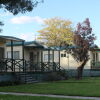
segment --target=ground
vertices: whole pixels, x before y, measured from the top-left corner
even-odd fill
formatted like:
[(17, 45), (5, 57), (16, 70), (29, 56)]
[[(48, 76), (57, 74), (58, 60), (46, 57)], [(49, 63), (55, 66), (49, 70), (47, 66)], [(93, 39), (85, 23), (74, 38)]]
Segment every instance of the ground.
[(43, 94), (50, 94), (63, 95), (76, 96), (74, 95), (79, 96), (89, 96), (100, 97), (100, 77), (95, 77), (97, 78), (84, 78), (83, 80), (79, 80), (71, 79), (63, 81), (49, 82), (38, 83), (30, 84), (18, 85), (14, 86), (10, 86), (0, 87), (0, 93), (1, 91), (4, 92), (23, 92), (28, 93)]
[[(63, 98), (59, 98), (45, 97), (37, 97), (33, 96), (35, 97), (29, 96), (20, 96), (6, 95), (0, 95), (0, 100), (84, 100), (82, 99), (75, 99)], [(86, 100), (86, 99), (85, 98), (85, 100)]]

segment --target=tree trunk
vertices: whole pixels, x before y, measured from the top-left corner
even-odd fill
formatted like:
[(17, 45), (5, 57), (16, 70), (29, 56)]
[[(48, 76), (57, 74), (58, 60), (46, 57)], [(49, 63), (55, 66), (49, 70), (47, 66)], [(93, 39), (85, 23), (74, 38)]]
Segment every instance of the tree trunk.
[(87, 60), (84, 60), (82, 64), (77, 68), (77, 77), (78, 81), (80, 79), (82, 79), (83, 70), (85, 65), (87, 62)]

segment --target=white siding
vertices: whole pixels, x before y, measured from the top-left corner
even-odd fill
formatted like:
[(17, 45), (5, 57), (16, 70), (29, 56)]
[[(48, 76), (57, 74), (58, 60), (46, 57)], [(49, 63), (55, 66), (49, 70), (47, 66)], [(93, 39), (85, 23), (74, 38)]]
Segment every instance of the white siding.
[[(66, 69), (75, 69), (81, 64), (77, 62), (72, 56), (73, 55), (71, 55), (67, 53), (66, 52), (66, 57), (61, 57), (61, 54), (65, 54), (65, 53), (64, 49), (63, 51), (60, 51), (60, 63), (61, 67), (65, 68)], [(59, 52), (58, 51), (54, 51), (54, 62), (59, 62)], [(90, 69), (91, 59), (91, 54), (89, 51), (90, 58), (84, 68), (86, 69)], [(43, 54), (43, 61), (45, 62), (49, 60), (47, 59), (48, 60), (44, 60), (44, 55), (49, 53), (47, 52), (49, 51), (44, 51)], [(50, 51), (50, 54), (52, 54), (52, 51)]]
[[(19, 51), (19, 58), (22, 59), (23, 58), (22, 55), (22, 46), (14, 46), (13, 49), (13, 51)], [(5, 55), (7, 59), (7, 52), (10, 51), (11, 51), (11, 47), (6, 47), (6, 54)]]
[[(60, 62), (61, 67), (65, 68), (66, 69), (75, 69), (79, 66), (79, 62), (78, 64), (75, 59), (69, 54), (66, 53), (66, 57), (61, 57), (61, 54), (64, 54), (65, 53), (64, 49), (63, 51), (60, 51)], [(39, 52), (39, 57), (38, 61), (37, 61), (37, 59), (38, 58), (33, 58), (35, 63), (36, 61), (38, 62), (42, 62), (41, 61), (41, 50), (37, 49), (26, 49), (25, 47), (24, 52), (25, 58), (26, 60), (30, 60), (30, 52), (34, 52), (34, 55), (37, 55), (37, 52)], [(93, 58), (92, 59), (92, 54), (93, 53), (89, 52), (90, 58), (88, 62), (87, 63), (84, 68), (86, 69), (90, 69), (91, 65), (90, 67), (91, 61)], [(22, 46), (14, 46), (13, 49), (15, 51), (20, 51), (20, 59), (22, 59)], [(59, 62), (59, 51), (54, 51), (54, 57), (54, 62)], [(47, 52), (49, 51), (43, 51), (43, 62), (48, 62), (48, 59), (44, 59), (44, 55), (49, 53)], [(11, 51), (11, 47), (6, 47), (5, 53), (6, 52), (5, 54), (7, 54), (7, 51)], [(53, 52), (51, 51), (50, 52), (51, 55)], [(100, 52), (99, 54), (99, 59), (100, 57)], [(52, 62), (52, 61), (53, 60), (49, 61)], [(99, 60), (100, 62), (100, 59)]]

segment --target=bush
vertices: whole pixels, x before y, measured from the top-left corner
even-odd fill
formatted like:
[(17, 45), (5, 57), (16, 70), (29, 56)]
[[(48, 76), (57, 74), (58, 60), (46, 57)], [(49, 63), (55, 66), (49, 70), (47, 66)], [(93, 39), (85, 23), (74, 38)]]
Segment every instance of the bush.
[(4, 82), (0, 82), (0, 86), (8, 86), (19, 85), (21, 83), (18, 81), (2, 81)]
[(63, 79), (68, 79), (68, 77), (67, 73), (65, 69), (62, 70), (57, 73), (59, 74), (63, 77), (65, 78)]
[(53, 81), (64, 80), (65, 79), (64, 76), (60, 75), (63, 73), (57, 72), (50, 72), (52, 73), (48, 73), (46, 79), (46, 81)]

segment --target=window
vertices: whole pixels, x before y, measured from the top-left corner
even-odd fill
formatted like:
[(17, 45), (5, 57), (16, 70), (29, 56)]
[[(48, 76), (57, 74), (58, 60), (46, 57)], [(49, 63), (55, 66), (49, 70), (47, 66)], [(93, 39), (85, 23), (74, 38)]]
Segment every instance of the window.
[(11, 58), (11, 51), (8, 51), (7, 54), (7, 58)]
[(63, 54), (61, 54), (61, 57), (63, 57)]
[(61, 56), (62, 57), (66, 57), (66, 53), (62, 53)]
[[(13, 51), (13, 59), (19, 59), (19, 51)], [(8, 51), (7, 54), (7, 58), (10, 58), (11, 60), (11, 51)]]
[(64, 57), (66, 57), (66, 54), (64, 54)]
[(14, 51), (13, 54), (13, 58), (15, 59), (19, 59), (19, 51)]
[[(44, 54), (44, 61), (48, 61), (48, 54)], [(53, 57), (53, 55), (51, 53), (50, 55), (49, 58), (50, 56), (50, 61), (52, 61)]]
[(50, 55), (50, 60), (54, 59), (53, 58), (53, 55), (51, 53)]

